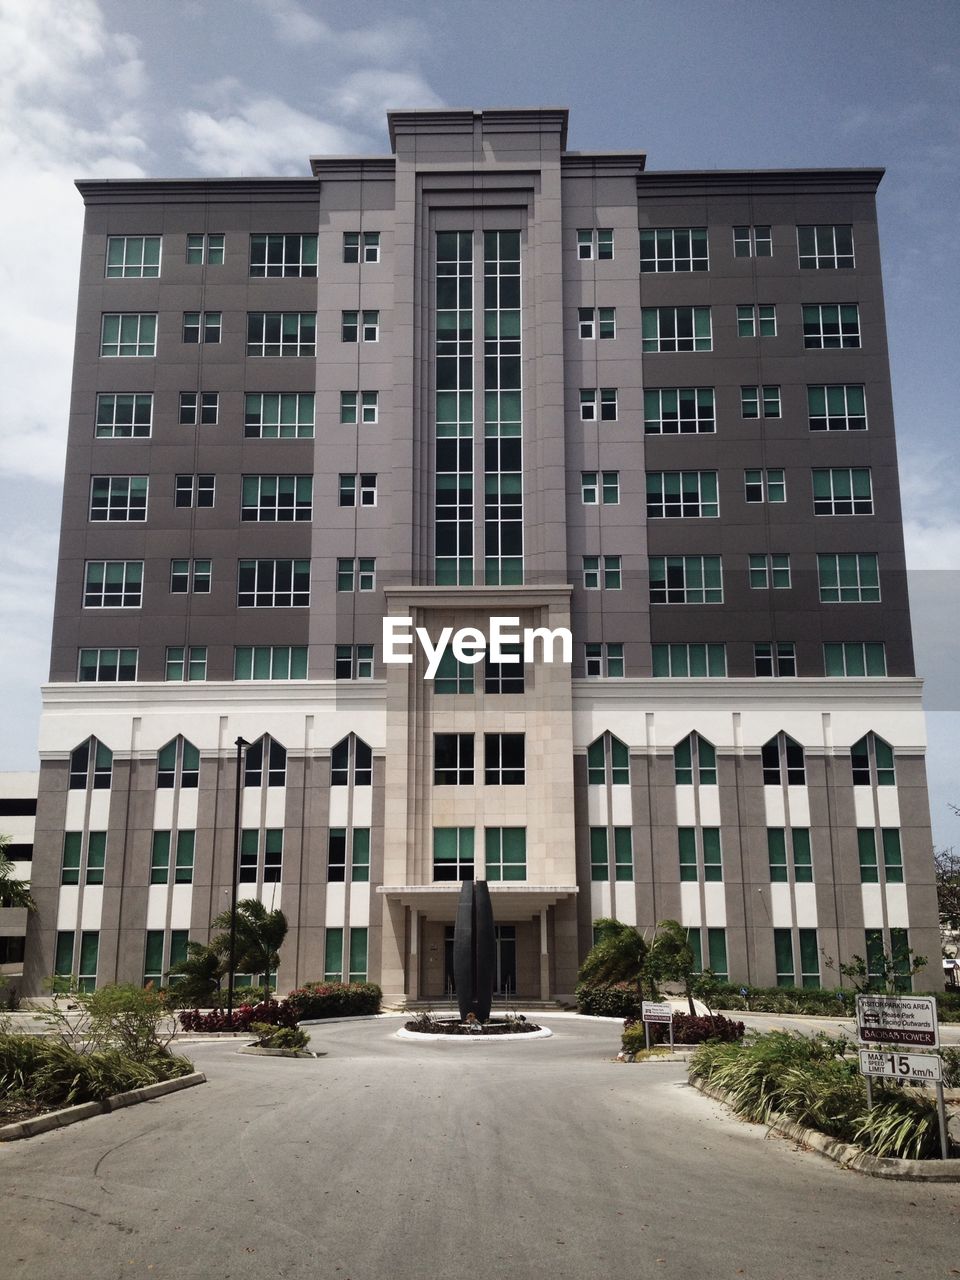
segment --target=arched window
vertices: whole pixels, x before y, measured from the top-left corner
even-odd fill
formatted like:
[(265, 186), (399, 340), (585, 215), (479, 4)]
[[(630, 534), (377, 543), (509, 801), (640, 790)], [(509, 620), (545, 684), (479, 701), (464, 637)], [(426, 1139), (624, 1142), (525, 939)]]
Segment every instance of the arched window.
[(244, 759), (244, 787), (258, 787), (263, 785), (265, 773), (268, 787), (285, 787), (286, 777), (286, 748), (268, 735), (264, 736), (246, 748)]
[(587, 758), (588, 768), (588, 782), (592, 785), (605, 785), (608, 780), (614, 785), (629, 785), (629, 751), (627, 745), (607, 731), (588, 746)]
[(331, 755), (331, 786), (348, 786), (352, 769), (354, 786), (372, 786), (372, 748), (355, 735), (351, 734), (333, 747)]
[(694, 731), (674, 747), (675, 785), (692, 785), (695, 776), (701, 786), (717, 786), (716, 748), (707, 740)]
[(894, 750), (887, 742), (871, 731), (851, 746), (851, 764), (854, 785), (870, 786), (874, 775), (878, 786), (895, 786)]
[(182, 737), (178, 736), (159, 750), (157, 760), (157, 789), (172, 789), (176, 786), (178, 773), (180, 777), (180, 785), (182, 789), (194, 789), (198, 787), (200, 757), (198, 749)]
[(763, 785), (781, 785), (785, 776), (788, 785), (806, 785), (804, 750), (801, 745), (784, 732), (780, 732), (772, 739), (763, 745), (762, 752)]
[(86, 789), (91, 782), (93, 789), (110, 789), (112, 777), (112, 751), (92, 736), (73, 751), (70, 758), (69, 789)]

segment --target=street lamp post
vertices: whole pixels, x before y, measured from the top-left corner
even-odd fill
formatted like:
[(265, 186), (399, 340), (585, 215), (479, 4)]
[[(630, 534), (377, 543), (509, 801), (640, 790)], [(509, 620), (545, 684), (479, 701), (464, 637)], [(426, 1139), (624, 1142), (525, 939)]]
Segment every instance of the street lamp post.
[(233, 1025), (233, 1005), (236, 962), (236, 923), (239, 864), (243, 758), (244, 749), (250, 745), (241, 735), (236, 740), (236, 780), (234, 836), (233, 845), (229, 943), (229, 958), (227, 1008), (227, 1025), (232, 1031)]

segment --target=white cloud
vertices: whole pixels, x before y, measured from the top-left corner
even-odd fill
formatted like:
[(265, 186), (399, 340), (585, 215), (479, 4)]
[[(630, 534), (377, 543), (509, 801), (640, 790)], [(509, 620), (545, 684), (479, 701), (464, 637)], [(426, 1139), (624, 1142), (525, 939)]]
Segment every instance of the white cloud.
[(370, 62), (386, 65), (408, 62), (425, 46), (428, 37), (426, 29), (416, 20), (400, 19), (372, 26), (343, 30), (335, 30), (323, 19), (295, 0), (258, 0), (258, 5), (272, 23), (277, 39), (292, 46), (310, 45), (322, 46), (339, 59)]
[[(355, 149), (363, 143), (360, 138), (339, 126), (307, 114), (274, 97), (249, 97), (230, 106), (222, 105), (213, 111), (188, 110), (181, 115), (181, 125), (187, 141), (186, 159), (201, 172), (220, 175), (252, 175), (283, 174), (308, 176), (308, 156), (317, 153), (341, 153)], [(232, 93), (240, 97), (239, 87)], [(222, 84), (220, 98), (225, 96)]]
[(422, 77), (415, 73), (364, 70), (351, 73), (330, 95), (329, 101), (336, 110), (347, 118), (361, 121), (368, 127), (382, 127), (387, 110), (394, 109), (430, 108), (442, 105), (440, 100)]
[(904, 524), (904, 536), (907, 568), (911, 571), (931, 570), (960, 572), (960, 523), (955, 522), (939, 523), (925, 523), (915, 520), (907, 520)]

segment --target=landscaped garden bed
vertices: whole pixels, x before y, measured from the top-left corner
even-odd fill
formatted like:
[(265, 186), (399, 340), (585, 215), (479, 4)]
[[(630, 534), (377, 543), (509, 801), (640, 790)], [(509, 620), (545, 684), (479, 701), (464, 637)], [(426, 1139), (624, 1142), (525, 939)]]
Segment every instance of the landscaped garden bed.
[(380, 987), (372, 983), (308, 983), (290, 992), (285, 999), (236, 1004), (230, 1017), (222, 1007), (203, 1012), (199, 1009), (182, 1010), (178, 1016), (183, 1031), (210, 1033), (248, 1031), (255, 1022), (283, 1028), (295, 1028), (298, 1023), (337, 1017), (370, 1015), (380, 1012), (382, 996)]
[(482, 1023), (471, 1013), (463, 1022), (458, 1018), (439, 1018), (429, 1012), (424, 1012), (403, 1024), (406, 1032), (429, 1036), (466, 1037), (476, 1038), (481, 1037), (510, 1036), (539, 1033), (543, 1030), (539, 1025), (528, 1021), (523, 1015), (501, 1018), (491, 1018)]

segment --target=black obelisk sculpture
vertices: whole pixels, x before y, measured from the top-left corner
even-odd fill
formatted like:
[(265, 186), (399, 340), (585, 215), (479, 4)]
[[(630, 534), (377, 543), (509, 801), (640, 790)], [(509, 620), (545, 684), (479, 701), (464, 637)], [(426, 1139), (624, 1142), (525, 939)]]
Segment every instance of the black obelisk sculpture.
[(495, 945), (493, 915), (488, 885), (485, 881), (465, 881), (462, 886), (457, 911), (454, 936), (454, 972), (461, 1022), (471, 1013), (482, 1023), (489, 1019), (492, 1001), (495, 958)]

